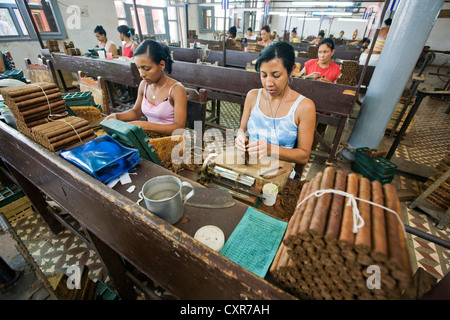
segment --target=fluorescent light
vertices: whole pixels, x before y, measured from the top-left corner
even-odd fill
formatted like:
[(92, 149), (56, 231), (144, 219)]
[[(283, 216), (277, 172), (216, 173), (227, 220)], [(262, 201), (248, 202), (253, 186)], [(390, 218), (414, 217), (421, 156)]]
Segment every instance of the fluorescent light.
[(325, 6), (344, 7), (353, 6), (356, 4), (353, 2), (324, 2), (318, 1), (308, 2), (292, 1), (291, 4), (291, 6), (302, 7), (312, 7), (321, 6)]
[(333, 16), (349, 16), (353, 14), (352, 12), (330, 12), (322, 11), (324, 12), (317, 11), (319, 12), (313, 12), (312, 15), (317, 15), (322, 16), (320, 15)]
[(343, 21), (358, 22), (366, 22), (369, 20), (364, 19), (360, 19), (344, 18), (337, 18), (338, 21)]
[(304, 13), (289, 13), (288, 16), (301, 17), (303, 17), (307, 15)]
[(269, 15), (285, 16), (287, 16), (287, 13), (285, 12), (269, 12)]

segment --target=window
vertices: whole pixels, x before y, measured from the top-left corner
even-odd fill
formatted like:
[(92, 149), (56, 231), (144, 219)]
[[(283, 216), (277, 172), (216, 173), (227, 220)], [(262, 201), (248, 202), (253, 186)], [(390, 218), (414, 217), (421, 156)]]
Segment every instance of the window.
[[(178, 24), (179, 22), (179, 13), (176, 8), (184, 6), (179, 4), (168, 5), (167, 0), (137, 0), (136, 5), (141, 31), (143, 38), (151, 37), (161, 41), (175, 42), (180, 41)], [(134, 8), (132, 2), (129, 0), (115, 0), (114, 2), (118, 18), (118, 25), (127, 25), (135, 29), (136, 34), (138, 34), (137, 22)]]
[[(23, 40), (36, 40), (37, 36), (33, 27), (32, 21), (29, 16), (24, 3), (22, 1), (6, 0), (0, 0), (0, 41)], [(67, 37), (62, 18), (55, 0), (28, 0), (28, 5), (30, 8), (32, 18), (38, 30), (40, 35), (43, 40), (50, 39), (62, 39)]]
[(214, 7), (202, 7), (204, 6), (200, 7), (201, 12), (200, 17), (201, 18), (200, 25), (200, 32), (214, 32)]

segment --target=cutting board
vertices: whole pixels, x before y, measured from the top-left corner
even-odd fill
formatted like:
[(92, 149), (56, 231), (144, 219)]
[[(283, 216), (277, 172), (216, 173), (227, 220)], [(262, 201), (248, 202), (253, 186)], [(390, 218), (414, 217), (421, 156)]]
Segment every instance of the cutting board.
[[(265, 184), (270, 182), (280, 186), (280, 190), (284, 187), (295, 164), (269, 157), (265, 157), (256, 163), (245, 164), (240, 152), (238, 153), (233, 147), (233, 150), (227, 150), (220, 154), (213, 160), (215, 164), (242, 174), (250, 176), (256, 179), (256, 184), (263, 186)], [(274, 170), (262, 177), (260, 175), (270, 170)]]

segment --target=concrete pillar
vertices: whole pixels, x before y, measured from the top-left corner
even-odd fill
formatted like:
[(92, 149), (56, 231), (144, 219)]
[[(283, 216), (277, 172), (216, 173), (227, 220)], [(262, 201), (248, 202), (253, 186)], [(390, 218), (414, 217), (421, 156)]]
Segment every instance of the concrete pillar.
[(398, 102), (411, 76), (418, 58), (426, 42), (445, 0), (402, 0), (393, 19), (387, 38), (362, 104), (360, 113), (348, 142), (349, 148), (358, 148), (362, 147), (377, 148), (383, 137), (387, 126), (392, 116)]

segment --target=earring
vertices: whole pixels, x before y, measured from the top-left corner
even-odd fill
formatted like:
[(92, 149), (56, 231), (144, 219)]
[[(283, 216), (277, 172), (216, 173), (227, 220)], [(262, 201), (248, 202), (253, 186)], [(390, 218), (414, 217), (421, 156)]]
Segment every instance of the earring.
[(292, 84), (293, 82), (293, 78), (291, 75), (288, 80), (288, 84)]

